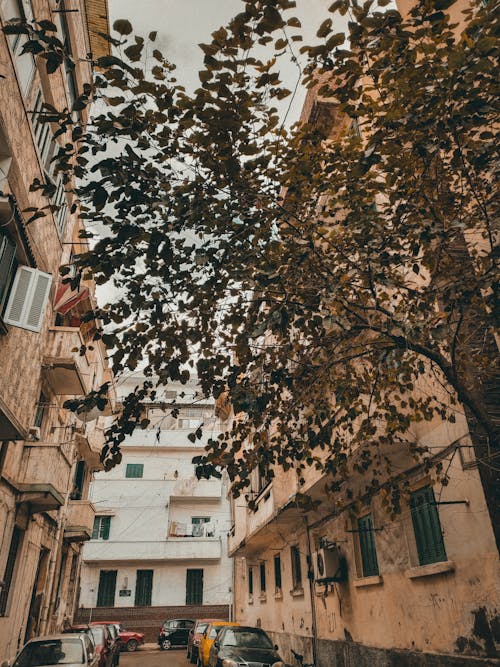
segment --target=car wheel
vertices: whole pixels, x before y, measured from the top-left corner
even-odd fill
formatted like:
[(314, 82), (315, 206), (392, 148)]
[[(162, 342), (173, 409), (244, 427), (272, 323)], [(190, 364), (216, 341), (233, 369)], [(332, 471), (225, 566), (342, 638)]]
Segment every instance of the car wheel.
[(163, 639), (160, 646), (162, 650), (170, 650), (172, 646), (172, 644), (170, 640), (168, 639)]
[(129, 639), (126, 645), (126, 649), (128, 652), (132, 652), (136, 651), (138, 647), (138, 641), (132, 638), (133, 639)]

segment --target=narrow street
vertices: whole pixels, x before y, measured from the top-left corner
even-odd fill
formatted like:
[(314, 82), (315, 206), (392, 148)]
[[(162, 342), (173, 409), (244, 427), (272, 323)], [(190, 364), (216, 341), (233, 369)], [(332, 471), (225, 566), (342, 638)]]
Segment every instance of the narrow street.
[(186, 649), (177, 649), (169, 651), (161, 651), (158, 647), (154, 647), (150, 644), (145, 646), (141, 647), (136, 653), (122, 653), (120, 657), (120, 667), (187, 667), (192, 664), (186, 658)]

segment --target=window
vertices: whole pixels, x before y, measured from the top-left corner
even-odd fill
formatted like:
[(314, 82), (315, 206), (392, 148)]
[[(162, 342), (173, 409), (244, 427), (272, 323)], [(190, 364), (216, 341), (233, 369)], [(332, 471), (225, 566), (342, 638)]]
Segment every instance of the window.
[(152, 594), (153, 570), (137, 570), (136, 578), (135, 601), (135, 606), (151, 606), (152, 602)]
[(374, 576), (379, 574), (379, 573), (375, 542), (371, 514), (369, 514), (357, 520), (357, 525), (359, 540), (359, 545), (361, 557), (362, 573), (362, 577)]
[(7, 607), (16, 563), (22, 536), (22, 531), (18, 528), (14, 526), (8, 555), (3, 578), (3, 585), (0, 591), (0, 617), (7, 615)]
[[(22, 54), (23, 47), (29, 39), (27, 35), (19, 34), (14, 35), (9, 35), (9, 40), (14, 56), (20, 88), (23, 94), (27, 93), (32, 82), (35, 69), (35, 62), (32, 53)], [(4, 16), (7, 21), (18, 22), (33, 21), (33, 10), (30, 0), (5, 0)]]
[(210, 522), (210, 517), (191, 517), (192, 529), (192, 537), (203, 537), (207, 532), (207, 526)]
[(266, 575), (265, 562), (261, 562), (259, 567), (260, 571), (260, 587), (261, 593), (265, 593), (266, 591)]
[(297, 590), (302, 588), (302, 573), (300, 553), (298, 546), (291, 546), (291, 557), (292, 577), (293, 589)]
[(32, 117), (32, 125), (36, 144), (41, 161), (46, 174), (51, 175), (53, 170), (54, 165), (51, 161), (57, 149), (57, 143), (54, 139), (50, 124), (48, 120), (47, 112), (44, 108), (44, 98), (40, 89), (37, 94), (33, 108)]
[(5, 304), (16, 266), (15, 251), (16, 253), (16, 244), (6, 235), (0, 231), (0, 313), (2, 312), (4, 304)]
[(133, 464), (129, 463), (126, 467), (126, 475), (125, 473), (126, 478), (143, 478), (143, 472), (144, 464)]
[(410, 507), (419, 561), (420, 565), (443, 561), (447, 560), (438, 512), (432, 487), (427, 486), (411, 494), (410, 503)]
[(116, 586), (117, 570), (100, 570), (99, 583), (97, 601), (96, 607), (113, 607), (114, 605)]
[(253, 568), (249, 566), (248, 571), (248, 590), (249, 596), (253, 596)]
[(108, 540), (109, 538), (111, 518), (110, 516), (96, 516), (94, 519), (94, 523), (92, 535), (92, 539), (99, 539)]
[(186, 605), (199, 605), (203, 604), (203, 569), (188, 569), (186, 572)]
[(279, 555), (274, 557), (274, 575), (275, 587), (276, 591), (280, 591), (282, 587), (281, 568), (281, 559)]
[(43, 392), (40, 392), (38, 403), (36, 409), (35, 416), (33, 424), (36, 427), (41, 428), (44, 418), (46, 410), (48, 406), (48, 401)]
[(63, 237), (66, 224), (68, 209), (68, 204), (66, 196), (66, 192), (63, 181), (62, 175), (59, 175), (56, 182), (56, 189), (55, 193), (51, 199), (51, 202), (54, 207), (53, 213), (57, 231), (60, 238)]
[(52, 276), (33, 268), (19, 265), (16, 274), (4, 315), (5, 323), (38, 333), (41, 328), (52, 280)]
[[(65, 8), (65, 2), (61, 0), (58, 5), (58, 11), (55, 15), (55, 20), (58, 26), (59, 36), (64, 48), (65, 56), (71, 56), (72, 51), (70, 35)], [(63, 66), (67, 85), (68, 97), (68, 105), (71, 110), (78, 95), (77, 91), (76, 80), (74, 72), (75, 67), (69, 57), (65, 57)]]
[[(85, 479), (86, 467), (86, 462), (83, 460), (79, 460), (76, 465), (73, 483), (73, 489), (71, 493), (71, 500), (81, 500), (83, 493), (83, 488)], [(104, 518), (110, 519), (110, 517), (99, 517)], [(109, 533), (109, 524), (108, 526), (108, 535)], [(95, 522), (94, 527), (95, 529)]]

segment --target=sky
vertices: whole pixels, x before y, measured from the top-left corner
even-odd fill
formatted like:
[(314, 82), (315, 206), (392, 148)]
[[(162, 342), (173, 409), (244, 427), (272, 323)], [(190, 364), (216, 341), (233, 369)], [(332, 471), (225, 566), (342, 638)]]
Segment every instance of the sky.
[[(181, 84), (192, 90), (199, 85), (198, 70), (202, 68), (203, 54), (197, 45), (201, 42), (209, 43), (211, 33), (244, 9), (244, 0), (139, 0), (109, 0), (111, 26), (117, 18), (128, 18), (134, 26), (134, 32), (145, 36), (152, 30), (158, 31), (156, 45), (169, 60), (177, 65), (177, 78)], [(316, 31), (323, 20), (328, 17), (329, 0), (297, 0), (297, 8), (291, 11), (290, 16), (296, 16), (301, 20), (304, 44), (313, 42)], [(283, 59), (280, 74), (285, 85), (292, 91), (296, 84), (298, 72), (296, 65)], [(286, 123), (292, 123), (298, 119), (306, 91), (302, 89), (296, 93)], [(341, 24), (333, 31), (340, 31), (344, 29)], [(289, 100), (283, 106), (283, 111), (288, 108)]]

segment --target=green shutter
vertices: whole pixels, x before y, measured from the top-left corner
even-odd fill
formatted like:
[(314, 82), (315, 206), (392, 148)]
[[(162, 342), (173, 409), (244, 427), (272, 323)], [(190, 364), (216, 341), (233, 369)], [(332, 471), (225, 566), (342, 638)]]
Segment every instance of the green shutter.
[(114, 607), (116, 586), (117, 570), (101, 570), (100, 572), (98, 593), (97, 600), (97, 607)]
[(136, 577), (135, 606), (151, 606), (152, 602), (152, 594), (153, 570), (137, 570)]
[(447, 559), (438, 512), (432, 487), (425, 487), (411, 494), (410, 506), (415, 537), (419, 561), (420, 565), (443, 561)]
[(133, 464), (129, 463), (126, 467), (126, 478), (143, 478), (143, 472), (144, 464)]
[(274, 557), (274, 565), (275, 585), (276, 589), (281, 589), (282, 587), (281, 570), (281, 559), (279, 555)]
[(95, 515), (92, 535), (92, 540), (99, 539), (100, 519), (102, 517), (96, 516)]
[(358, 520), (358, 531), (362, 565), (362, 572), (364, 577), (378, 575), (379, 573), (374, 534), (371, 513)]
[(101, 536), (103, 540), (107, 540), (109, 539), (110, 529), (111, 517), (109, 516), (102, 516), (101, 518), (100, 516), (101, 522)]
[(188, 569), (186, 573), (186, 605), (199, 605), (203, 604), (203, 569)]

